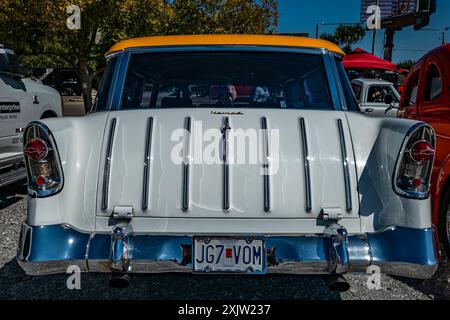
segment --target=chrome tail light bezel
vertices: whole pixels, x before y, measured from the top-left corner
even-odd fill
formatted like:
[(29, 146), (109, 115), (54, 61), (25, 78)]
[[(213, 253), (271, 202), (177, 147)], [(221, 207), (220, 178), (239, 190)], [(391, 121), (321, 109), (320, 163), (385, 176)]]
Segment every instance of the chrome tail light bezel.
[(28, 193), (31, 197), (40, 198), (44, 198), (58, 194), (63, 189), (64, 183), (64, 175), (57, 145), (53, 135), (48, 127), (43, 123), (38, 121), (30, 122), (24, 132), (23, 139), (23, 147), (25, 148), (29, 140), (37, 138), (42, 140), (49, 146), (49, 152), (46, 156), (51, 163), (50, 166), (56, 166), (51, 168), (56, 171), (59, 180), (52, 180), (53, 184), (49, 186), (39, 186), (33, 182), (34, 173), (32, 170), (32, 161), (36, 161), (31, 159), (24, 154), (24, 160), (27, 172), (28, 184)]
[[(399, 195), (406, 198), (422, 200), (430, 198), (431, 180), (432, 171), (436, 154), (436, 141), (434, 128), (425, 123), (421, 122), (411, 127), (403, 141), (401, 149), (396, 161), (392, 182), (394, 191)], [(398, 185), (398, 181), (400, 172), (400, 169), (405, 157), (411, 157), (412, 162), (416, 160), (410, 155), (410, 150), (408, 150), (408, 146), (412, 146), (422, 140), (429, 142), (434, 147), (434, 154), (427, 164), (425, 179), (426, 191), (408, 190)], [(423, 137), (414, 141), (410, 141), (418, 132), (420, 130), (427, 130), (429, 135), (429, 141)]]

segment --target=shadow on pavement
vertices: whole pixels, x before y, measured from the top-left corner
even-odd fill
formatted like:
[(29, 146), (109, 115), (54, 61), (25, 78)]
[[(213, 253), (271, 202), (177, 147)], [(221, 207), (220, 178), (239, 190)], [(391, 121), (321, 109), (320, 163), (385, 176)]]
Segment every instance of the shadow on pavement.
[(22, 180), (20, 181), (0, 188), (0, 210), (5, 208), (19, 201), (25, 197), (26, 197), (27, 193), (27, 189), (26, 180)]
[(147, 275), (138, 275), (134, 276), (129, 288), (123, 289), (115, 289), (108, 286), (109, 274), (81, 274), (81, 290), (68, 290), (66, 284), (68, 275), (63, 274), (35, 277), (26, 276), (14, 258), (0, 269), (0, 300), (5, 299), (58, 299), (83, 300), (87, 299), (138, 300), (142, 299), (159, 300), (170, 299), (177, 300), (200, 299), (228, 300), (243, 299), (260, 299), (264, 300), (279, 299), (330, 299), (335, 300), (340, 298), (340, 294), (330, 292), (320, 277), (312, 277), (280, 275), (273, 275), (261, 277), (211, 275), (171, 274)]
[(414, 289), (432, 297), (436, 300), (450, 300), (450, 261), (446, 258), (444, 258), (434, 276), (430, 279), (425, 280), (405, 278), (399, 277), (394, 277), (398, 280), (401, 281)]

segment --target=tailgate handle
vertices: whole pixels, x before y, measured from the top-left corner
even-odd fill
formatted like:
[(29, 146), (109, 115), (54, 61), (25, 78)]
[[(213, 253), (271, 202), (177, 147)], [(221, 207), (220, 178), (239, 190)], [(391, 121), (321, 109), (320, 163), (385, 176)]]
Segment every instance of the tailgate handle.
[(113, 211), (113, 217), (117, 219), (124, 219), (131, 220), (133, 216), (134, 208), (134, 206), (130, 205), (115, 205)]
[(322, 208), (321, 214), (321, 218), (324, 220), (340, 220), (342, 217), (342, 212), (341, 208)]

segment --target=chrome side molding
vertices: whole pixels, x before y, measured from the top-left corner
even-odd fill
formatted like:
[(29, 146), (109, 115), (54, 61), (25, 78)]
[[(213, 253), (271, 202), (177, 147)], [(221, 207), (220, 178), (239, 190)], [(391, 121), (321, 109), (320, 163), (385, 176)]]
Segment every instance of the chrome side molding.
[(229, 130), (231, 129), (230, 124), (229, 117), (224, 117), (223, 120), (222, 133), (222, 137), (223, 143), (222, 148), (223, 152), (222, 156), (223, 164), (223, 210), (227, 212), (230, 208), (229, 187), (229, 161), (228, 157), (229, 147)]
[(106, 154), (104, 168), (103, 178), (102, 199), (102, 204), (101, 208), (104, 212), (106, 210), (108, 205), (109, 185), (111, 161), (114, 138), (117, 119), (113, 118), (111, 122), (109, 133), (109, 138), (108, 138)]
[(150, 172), (151, 152), (152, 137), (153, 129), (153, 117), (149, 117), (147, 121), (146, 142), (145, 146), (144, 167), (143, 185), (142, 204), (142, 210), (145, 211), (147, 210), (149, 205), (148, 201), (149, 185)]
[(347, 212), (353, 211), (352, 210), (352, 203), (351, 190), (350, 181), (349, 162), (348, 158), (345, 138), (343, 129), (342, 120), (338, 118), (338, 126), (340, 142), (341, 154), (343, 166), (344, 180), (345, 188), (346, 204), (346, 208)]
[(190, 170), (191, 154), (190, 150), (191, 130), (191, 117), (186, 117), (185, 120), (184, 128), (188, 135), (185, 141), (184, 149), (183, 154), (184, 152), (184, 160), (182, 165), (183, 167), (183, 176), (182, 197), (182, 209), (185, 213), (189, 208), (189, 180)]
[(270, 164), (270, 158), (269, 141), (267, 121), (266, 117), (261, 117), (261, 126), (263, 133), (263, 169), (264, 203), (264, 211), (269, 213), (270, 209), (270, 178), (269, 174), (270, 172), (269, 168)]
[(309, 213), (312, 209), (312, 202), (311, 185), (310, 168), (309, 151), (306, 130), (305, 121), (302, 116), (300, 119), (300, 132), (302, 141), (303, 155), (304, 170), (305, 178), (305, 210)]

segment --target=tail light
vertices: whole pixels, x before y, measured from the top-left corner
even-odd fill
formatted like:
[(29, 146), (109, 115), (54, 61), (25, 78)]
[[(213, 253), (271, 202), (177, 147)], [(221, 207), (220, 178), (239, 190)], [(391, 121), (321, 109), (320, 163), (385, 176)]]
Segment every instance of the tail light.
[(407, 135), (403, 144), (401, 152), (397, 161), (394, 180), (394, 190), (401, 195), (409, 198), (424, 199), (429, 197), (430, 189), (430, 183), (431, 175), (435, 154), (435, 134), (433, 129), (428, 125), (421, 123), (412, 128)]
[(43, 123), (37, 122), (32, 122), (25, 131), (24, 136), (24, 152), (25, 160), (28, 176), (28, 190), (30, 195), (36, 197), (45, 197), (53, 195), (59, 192), (63, 186), (63, 175), (60, 161), (55, 141), (49, 129)]

